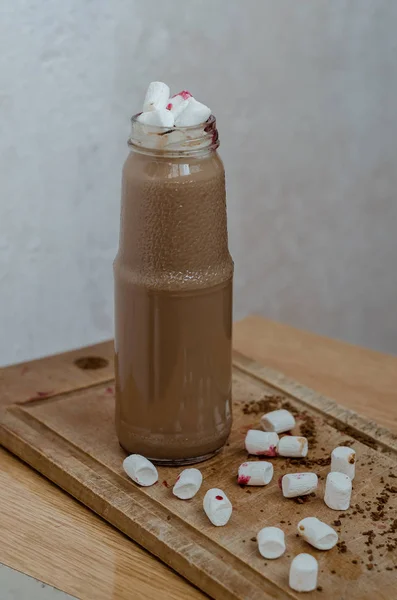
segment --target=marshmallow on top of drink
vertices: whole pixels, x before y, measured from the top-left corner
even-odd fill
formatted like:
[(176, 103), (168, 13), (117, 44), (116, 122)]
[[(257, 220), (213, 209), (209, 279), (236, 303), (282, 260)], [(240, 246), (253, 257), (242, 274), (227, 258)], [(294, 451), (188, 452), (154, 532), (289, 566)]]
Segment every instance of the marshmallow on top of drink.
[(168, 128), (196, 126), (205, 123), (211, 115), (211, 109), (195, 99), (189, 91), (184, 90), (172, 96), (170, 94), (170, 88), (165, 83), (156, 81), (150, 83), (148, 87), (143, 105), (143, 110), (136, 119), (145, 125)]

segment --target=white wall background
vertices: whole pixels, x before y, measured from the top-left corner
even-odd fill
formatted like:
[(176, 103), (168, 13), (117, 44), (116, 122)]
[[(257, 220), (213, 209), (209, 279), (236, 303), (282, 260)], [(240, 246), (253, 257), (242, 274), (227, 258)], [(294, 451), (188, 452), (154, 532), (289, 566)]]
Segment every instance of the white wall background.
[(102, 340), (113, 335), (112, 264), (118, 237), (120, 171), (125, 155), (129, 116), (139, 108), (147, 82), (163, 78), (176, 91), (186, 87), (213, 108), (218, 118), (224, 162), (227, 169), (231, 248), (236, 262), (235, 318), (254, 312), (332, 336), (397, 353), (397, 5), (393, 0), (178, 0), (66, 0), (2, 0), (0, 7), (0, 364), (10, 363)]

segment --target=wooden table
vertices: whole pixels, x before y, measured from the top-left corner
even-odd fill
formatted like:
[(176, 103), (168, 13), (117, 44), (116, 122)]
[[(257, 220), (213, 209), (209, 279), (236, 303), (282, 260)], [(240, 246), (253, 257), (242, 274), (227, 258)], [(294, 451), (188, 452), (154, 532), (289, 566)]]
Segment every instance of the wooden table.
[[(0, 450), (0, 529), (2, 533), (0, 548), (0, 562), (31, 575), (82, 599), (103, 600), (151, 599), (178, 600), (205, 598), (203, 594), (105, 522), (4, 450)], [(241, 352), (288, 375), (304, 384), (369, 417), (397, 432), (397, 358), (321, 337), (257, 317), (250, 317), (234, 325), (234, 347)], [(7, 395), (1, 395), (1, 383), (15, 379), (17, 389), (23, 389), (18, 380), (24, 368), (42, 373), (48, 362), (56, 363), (62, 369), (62, 355), (45, 359), (4, 369), (0, 375), (0, 403), (7, 403)], [(109, 356), (112, 351), (110, 341), (106, 346), (106, 352)], [(96, 346), (88, 352), (94, 355)], [(103, 355), (104, 344), (99, 346)]]

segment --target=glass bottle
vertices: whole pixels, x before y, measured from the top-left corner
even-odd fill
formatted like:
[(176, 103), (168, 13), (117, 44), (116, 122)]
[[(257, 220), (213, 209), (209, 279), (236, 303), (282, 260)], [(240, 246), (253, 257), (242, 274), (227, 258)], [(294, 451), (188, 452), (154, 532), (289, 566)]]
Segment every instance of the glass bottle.
[(231, 425), (232, 291), (233, 263), (228, 248), (224, 168), (217, 151), (219, 142), (215, 119), (212, 115), (204, 125), (169, 130), (140, 124), (136, 117), (132, 117), (132, 132), (129, 142), (130, 152), (123, 168), (120, 243), (114, 264), (115, 292), (116, 429), (121, 446), (129, 453), (139, 453), (160, 464), (190, 464), (207, 459), (220, 450), (229, 436)]

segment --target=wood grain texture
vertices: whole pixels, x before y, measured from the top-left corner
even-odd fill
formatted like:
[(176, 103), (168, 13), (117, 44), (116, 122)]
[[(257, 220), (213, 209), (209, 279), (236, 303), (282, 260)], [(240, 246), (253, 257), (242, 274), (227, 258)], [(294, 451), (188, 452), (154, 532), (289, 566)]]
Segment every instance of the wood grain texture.
[[(0, 449), (0, 487), (2, 544), (0, 544), (0, 561), (84, 599), (93, 599), (93, 581), (96, 587), (95, 600), (134, 598), (151, 600), (159, 597), (159, 589), (164, 600), (180, 600), (205, 596), (101, 519), (5, 451)], [(334, 398), (343, 404), (396, 429), (397, 417), (397, 359), (304, 332), (257, 317), (250, 317), (234, 326), (234, 346), (239, 350), (313, 388)], [(36, 396), (38, 391), (60, 392), (79, 388), (110, 379), (113, 374), (112, 367), (106, 372), (99, 370), (81, 372), (73, 365), (75, 358), (83, 356), (102, 356), (112, 361), (113, 344), (110, 342), (76, 351), (0, 370), (0, 404), (4, 405)]]
[(4, 450), (0, 450), (0, 502), (2, 509), (0, 513), (1, 540), (0, 549), (0, 562), (55, 586), (82, 600), (143, 600), (163, 598), (169, 600), (202, 599), (206, 597), (174, 572), (77, 501)]
[[(336, 549), (328, 553), (312, 550), (320, 564), (320, 581), (324, 591), (312, 593), (313, 598), (334, 598), (336, 592), (353, 600), (369, 600), (376, 593), (381, 600), (391, 597), (395, 582), (393, 556), (379, 551), (375, 557), (376, 569), (368, 571), (364, 531), (372, 527), (377, 535), (388, 529), (397, 514), (397, 497), (390, 498), (387, 513), (381, 520), (372, 520), (371, 514), (382, 488), (382, 482), (396, 467), (397, 448), (396, 437), (282, 376), (237, 354), (234, 361), (233, 401), (235, 418), (230, 443), (220, 455), (201, 465), (205, 484), (198, 497), (190, 502), (182, 502), (173, 497), (169, 488), (176, 479), (177, 471), (161, 467), (159, 485), (143, 489), (130, 482), (122, 471), (121, 465), (124, 454), (116, 441), (113, 422), (114, 400), (111, 387), (106, 384), (51, 398), (41, 398), (9, 408), (1, 415), (0, 437), (2, 442), (44, 474), (215, 598), (229, 600), (260, 600), (268, 598), (297, 598), (286, 583), (291, 556), (309, 549), (306, 544), (295, 536), (298, 519), (315, 514), (329, 523), (339, 514), (327, 508), (322, 501), (323, 489), (308, 504), (300, 505), (282, 498), (277, 483), (278, 477), (287, 471), (310, 470), (297, 464), (291, 468), (286, 459), (274, 459), (275, 475), (273, 483), (265, 488), (241, 489), (236, 483), (237, 466), (247, 458), (242, 445), (246, 429), (258, 425), (259, 415), (247, 414), (243, 407), (266, 396), (279, 405), (288, 400), (297, 413), (298, 423), (303, 426), (311, 416), (318, 441), (309, 452), (312, 459), (320, 459), (315, 468), (323, 480), (329, 468), (321, 463), (335, 445), (348, 441), (354, 445), (360, 459), (360, 468), (354, 485), (356, 502), (371, 502), (371, 509), (352, 519), (353, 507), (340, 525), (341, 539), (348, 543), (348, 551), (342, 554)], [(202, 498), (207, 488), (218, 486), (222, 488), (234, 504), (232, 521), (224, 528), (213, 528), (202, 512)], [(265, 525), (282, 526), (287, 536), (287, 555), (278, 561), (263, 561), (252, 538)], [(349, 435), (339, 430), (349, 422)], [(273, 399), (281, 393), (284, 399)], [(360, 442), (355, 437), (355, 431), (360, 435)]]
[(29, 399), (48, 397), (74, 390), (83, 389), (91, 385), (113, 380), (114, 374), (114, 351), (113, 342), (107, 342), (64, 353), (0, 369), (0, 407), (20, 402), (24, 403)]
[[(83, 600), (130, 600), (132, 596), (138, 600), (158, 599), (171, 600), (197, 599), (208, 597), (99, 517), (6, 451), (0, 448), (0, 526), (3, 541), (0, 545), (0, 562), (39, 579)], [(102, 382), (111, 382), (113, 378), (113, 341), (0, 369), (0, 407), (46, 396), (51, 397)], [(94, 361), (83, 362), (84, 369), (77, 366), (76, 360), (99, 357), (109, 362), (99, 368), (85, 368), (99, 365)]]
[(236, 324), (234, 331), (234, 348), (264, 365), (282, 372), (287, 376), (327, 396), (386, 427), (397, 433), (397, 356), (387, 355), (320, 336), (279, 323), (274, 322), (255, 316), (251, 316)]

